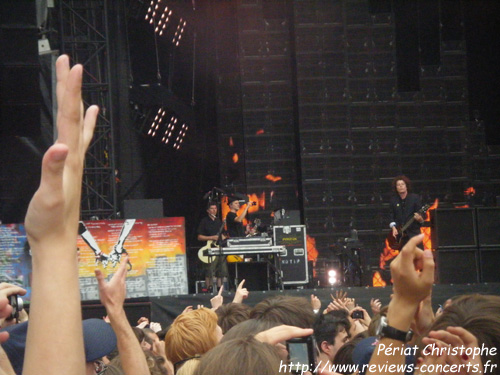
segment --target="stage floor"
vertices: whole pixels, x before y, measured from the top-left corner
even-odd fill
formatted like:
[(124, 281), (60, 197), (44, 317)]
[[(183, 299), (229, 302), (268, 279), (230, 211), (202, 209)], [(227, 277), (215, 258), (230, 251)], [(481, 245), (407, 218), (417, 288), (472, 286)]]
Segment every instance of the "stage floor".
[[(345, 290), (350, 298), (355, 298), (356, 303), (369, 311), (371, 298), (376, 298), (380, 299), (383, 305), (388, 304), (392, 291), (392, 287), (333, 287), (335, 288), (313, 289), (288, 289), (283, 291), (251, 291), (249, 296), (245, 303), (252, 306), (266, 298), (277, 295), (285, 295), (298, 296), (308, 298), (313, 294), (317, 296), (322, 302), (322, 309), (326, 308), (331, 299), (329, 294), (334, 294), (338, 290)], [(151, 306), (151, 320), (157, 322), (161, 322), (162, 326), (171, 322), (175, 317), (181, 313), (186, 306), (192, 306), (203, 305), (210, 308), (210, 300), (213, 295), (209, 294), (189, 294), (191, 295), (168, 296), (149, 299)], [(447, 299), (457, 295), (478, 293), (485, 294), (500, 295), (500, 283), (484, 283), (480, 284), (459, 284), (435, 285), (433, 289), (433, 305), (436, 310), (439, 305), (444, 303)], [(228, 303), (232, 301), (234, 293), (229, 293), (223, 292), (224, 303)]]

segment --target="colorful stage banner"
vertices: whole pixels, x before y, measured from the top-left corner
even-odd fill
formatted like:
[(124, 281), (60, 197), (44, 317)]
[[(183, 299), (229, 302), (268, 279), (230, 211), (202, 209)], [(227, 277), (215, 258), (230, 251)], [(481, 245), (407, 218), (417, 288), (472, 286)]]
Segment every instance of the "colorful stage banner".
[[(185, 233), (184, 217), (172, 218), (112, 220), (90, 221), (80, 222), (78, 239), (75, 248), (78, 254), (81, 296), (82, 300), (99, 300), (97, 282), (93, 273), (96, 268), (101, 269), (108, 280), (112, 277), (124, 254), (128, 254), (127, 298), (150, 297), (184, 294), (188, 294)], [(26, 241), (24, 225), (0, 225), (0, 280), (23, 286), (29, 293), (24, 299), (29, 300), (31, 268), (31, 259)]]

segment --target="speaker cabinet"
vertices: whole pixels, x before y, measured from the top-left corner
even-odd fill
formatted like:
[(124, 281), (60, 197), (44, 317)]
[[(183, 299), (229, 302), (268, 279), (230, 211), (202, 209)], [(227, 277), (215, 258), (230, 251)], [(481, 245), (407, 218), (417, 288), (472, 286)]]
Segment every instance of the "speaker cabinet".
[(239, 263), (235, 263), (235, 280), (236, 287), (244, 278), (245, 280), (244, 287), (251, 291), (263, 291), (271, 289), (268, 282), (268, 275), (269, 271), (267, 262), (241, 262)]
[(124, 200), (124, 219), (131, 219), (138, 218), (142, 219), (159, 218), (163, 217), (163, 199), (137, 199), (133, 200)]
[(477, 217), (478, 237), (479, 247), (486, 247), (491, 246), (500, 247), (500, 208), (477, 208)]
[(459, 249), (438, 249), (437, 254), (438, 280), (440, 284), (454, 284), (475, 283), (479, 282), (479, 274), (478, 251), (474, 248), (461, 248)]
[(500, 282), (500, 274), (499, 270), (500, 260), (500, 247), (495, 248), (480, 248), (479, 252), (481, 269), (481, 282)]
[(475, 247), (477, 246), (475, 213), (475, 209), (468, 208), (460, 209), (441, 209), (431, 210), (431, 221), (433, 226), (432, 235), (432, 242), (435, 248), (443, 249), (447, 248), (454, 249), (458, 248)]

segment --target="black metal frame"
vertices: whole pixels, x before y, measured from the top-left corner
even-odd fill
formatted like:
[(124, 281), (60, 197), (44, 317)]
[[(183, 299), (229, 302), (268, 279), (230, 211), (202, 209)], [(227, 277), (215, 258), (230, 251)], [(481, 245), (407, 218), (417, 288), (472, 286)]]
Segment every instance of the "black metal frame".
[(81, 215), (83, 220), (96, 219), (108, 219), (115, 218), (118, 210), (117, 203), (113, 125), (113, 114), (114, 110), (111, 93), (109, 41), (108, 22), (108, 0), (60, 0), (58, 9), (59, 13), (59, 29), (61, 41), (61, 52), (69, 55), (73, 63), (83, 64), (84, 72), (82, 89), (84, 105), (97, 104), (100, 109), (94, 136), (86, 157), (83, 181)]

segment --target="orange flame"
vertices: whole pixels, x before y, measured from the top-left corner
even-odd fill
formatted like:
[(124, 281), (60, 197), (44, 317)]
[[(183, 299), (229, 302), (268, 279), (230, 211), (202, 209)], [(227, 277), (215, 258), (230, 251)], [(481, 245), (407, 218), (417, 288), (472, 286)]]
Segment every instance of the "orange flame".
[(381, 269), (385, 269), (385, 266), (386, 262), (395, 257), (399, 254), (399, 251), (393, 249), (389, 246), (389, 242), (386, 238), (385, 242), (385, 246), (382, 253), (380, 255), (380, 259), (379, 266)]
[[(423, 243), (424, 249), (429, 249), (434, 250), (432, 245), (431, 234), (431, 227), (421, 227), (421, 231), (424, 235)], [(437, 198), (432, 206), (427, 210), (425, 221), (429, 222), (430, 220), (430, 212), (431, 210), (435, 210), (438, 206), (439, 202)]]
[(234, 164), (238, 163), (239, 159), (239, 157), (237, 153), (234, 153), (233, 157), (232, 158), (233, 163), (236, 163)]
[(269, 174), (265, 176), (266, 179), (270, 181), (275, 182), (282, 180), (282, 177), (278, 176), (275, 176), (271, 174)]
[(469, 208), (469, 205), (467, 204), (460, 206), (454, 206), (454, 208)]
[(379, 272), (377, 271), (375, 272), (374, 272), (372, 280), (373, 284), (373, 287), (385, 287), (386, 285), (386, 283), (382, 278)]
[(230, 137), (229, 140), (229, 145), (230, 147), (234, 147), (234, 142), (232, 137)]
[(260, 135), (264, 134), (264, 130), (263, 129), (259, 129), (258, 131), (257, 129), (256, 135)]
[(307, 239), (306, 245), (307, 247), (307, 251), (308, 261), (312, 261), (315, 262), (317, 259), (319, 254), (317, 249), (316, 246), (316, 242), (315, 238), (308, 235), (306, 235)]
[(464, 195), (469, 196), (474, 196), (476, 192), (474, 188), (475, 187), (471, 187), (467, 188), (464, 192)]

